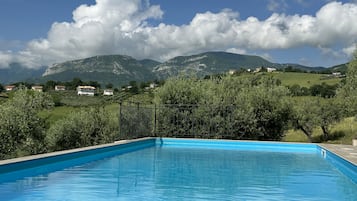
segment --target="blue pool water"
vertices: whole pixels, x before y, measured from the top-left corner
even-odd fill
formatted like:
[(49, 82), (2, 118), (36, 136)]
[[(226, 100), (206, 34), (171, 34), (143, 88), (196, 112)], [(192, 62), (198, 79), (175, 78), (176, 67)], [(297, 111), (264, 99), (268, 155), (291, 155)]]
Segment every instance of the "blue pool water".
[(62, 170), (52, 171), (55, 166), (49, 167), (45, 166), (33, 167), (32, 172), (40, 169), (38, 175), (10, 180), (16, 172), (0, 175), (0, 200), (28, 201), (43, 200), (86, 200), (90, 201), (111, 200), (300, 200), (357, 200), (357, 184), (349, 177), (343, 174), (327, 160), (323, 158), (318, 150), (312, 147), (303, 148), (291, 147), (281, 147), (275, 150), (269, 145), (264, 148), (244, 145), (238, 147), (233, 144), (221, 144), (214, 146), (201, 145), (197, 143), (167, 143), (117, 155), (108, 155), (104, 158), (82, 164), (75, 164), (74, 161), (61, 163)]

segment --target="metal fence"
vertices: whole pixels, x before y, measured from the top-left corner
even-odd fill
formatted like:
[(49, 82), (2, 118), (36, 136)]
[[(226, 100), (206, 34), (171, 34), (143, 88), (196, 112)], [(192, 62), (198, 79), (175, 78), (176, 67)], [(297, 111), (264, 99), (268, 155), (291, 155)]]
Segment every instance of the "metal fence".
[(128, 139), (153, 136), (151, 137), (173, 137), (184, 138), (182, 137), (225, 139), (253, 139), (247, 133), (240, 123), (239, 118), (236, 113), (237, 107), (234, 105), (176, 105), (172, 104), (158, 105), (144, 105), (137, 103), (132, 103), (130, 104), (120, 104), (119, 115), (120, 139)]

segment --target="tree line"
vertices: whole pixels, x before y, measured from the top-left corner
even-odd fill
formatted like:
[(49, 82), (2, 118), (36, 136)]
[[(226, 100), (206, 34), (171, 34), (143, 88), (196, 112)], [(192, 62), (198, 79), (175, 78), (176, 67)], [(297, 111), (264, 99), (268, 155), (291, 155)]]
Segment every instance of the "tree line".
[(357, 113), (357, 55), (355, 54), (353, 61), (349, 63), (346, 80), (340, 85), (332, 86), (325, 84), (311, 86), (305, 94), (300, 92), (302, 87), (298, 86), (287, 87), (282, 86), (280, 81), (272, 77), (257, 75), (246, 78), (231, 76), (213, 76), (202, 79), (195, 78), (179, 77), (168, 79), (164, 86), (160, 87), (155, 94), (155, 111), (145, 110), (129, 108), (123, 115), (122, 131), (134, 131), (140, 133), (139, 128), (135, 122), (150, 122), (151, 115), (155, 112), (155, 120), (150, 124), (152, 129), (143, 128), (147, 134), (149, 130), (154, 135), (177, 137), (229, 138), (230, 139), (277, 140), (281, 140), (288, 129), (293, 129), (302, 131), (310, 141), (313, 141), (312, 135), (315, 128), (320, 128), (322, 135), (321, 142), (331, 139), (331, 127), (346, 117), (354, 117)]

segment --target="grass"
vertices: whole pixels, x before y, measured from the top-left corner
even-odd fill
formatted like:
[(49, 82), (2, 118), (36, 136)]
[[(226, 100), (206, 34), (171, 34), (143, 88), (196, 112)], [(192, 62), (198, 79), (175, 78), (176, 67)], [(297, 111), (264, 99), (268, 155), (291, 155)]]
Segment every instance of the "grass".
[[(319, 128), (315, 128), (313, 134), (313, 142), (319, 143), (324, 142), (322, 143), (341, 144), (352, 144), (352, 140), (355, 136), (356, 134), (355, 133), (357, 129), (357, 124), (356, 126), (357, 119), (353, 117), (349, 117), (351, 118), (346, 118), (331, 127), (331, 134), (329, 140), (325, 141), (322, 141), (322, 130)], [(289, 130), (286, 134), (282, 141), (289, 142), (308, 142), (308, 138), (304, 135), (302, 131), (296, 130)]]
[[(278, 72), (268, 73), (264, 72), (266, 73), (260, 73), (261, 75), (270, 76), (280, 80), (284, 86), (291, 86), (295, 84), (297, 84), (301, 86), (302, 87), (306, 87), (308, 88), (312, 86), (312, 85), (325, 83), (329, 85), (334, 85), (340, 83), (342, 79), (340, 78), (327, 78), (327, 75), (325, 74), (302, 73), (290, 72)], [(243, 77), (249, 77), (254, 75), (252, 74), (244, 74), (240, 76)]]
[(284, 72), (278, 72), (274, 73), (271, 73), (272, 76), (280, 80), (284, 86), (290, 86), (296, 84), (300, 85), (302, 87), (309, 87), (316, 84), (320, 84), (325, 83), (329, 85), (334, 85), (340, 83), (341, 79), (342, 78), (329, 78), (327, 79), (326, 75), (322, 74), (302, 73), (287, 72), (283, 73)]
[[(69, 115), (84, 108), (85, 107), (62, 106), (54, 107), (55, 108), (48, 110), (44, 110), (39, 113), (39, 115), (40, 117), (45, 119), (49, 126), (50, 125), (51, 125), (57, 121), (67, 117)], [(119, 108), (119, 104), (113, 103), (109, 104), (103, 105), (107, 111), (109, 111), (112, 117), (115, 118), (118, 116)]]

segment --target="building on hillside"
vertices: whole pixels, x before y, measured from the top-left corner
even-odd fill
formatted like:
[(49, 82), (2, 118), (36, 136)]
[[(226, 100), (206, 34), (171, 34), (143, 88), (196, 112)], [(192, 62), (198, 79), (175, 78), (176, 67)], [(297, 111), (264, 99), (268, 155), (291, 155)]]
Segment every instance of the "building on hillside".
[(257, 67), (254, 71), (254, 73), (257, 73), (261, 71), (262, 69), (262, 67)]
[(16, 86), (14, 85), (8, 85), (6, 86), (5, 87), (5, 91), (10, 92), (8, 91), (12, 91), (16, 89)]
[(65, 91), (66, 89), (66, 87), (62, 85), (56, 85), (55, 87), (55, 91)]
[(30, 88), (35, 91), (42, 92), (43, 92), (43, 86), (37, 85), (33, 86)]
[(230, 75), (234, 75), (237, 71), (238, 70), (229, 70), (228, 74)]
[(157, 86), (158, 88), (158, 84), (155, 83), (151, 83), (149, 87), (152, 89), (156, 88)]
[(105, 89), (103, 93), (103, 95), (108, 96), (113, 96), (114, 94), (113, 90), (111, 89)]
[(95, 96), (93, 95), (95, 95), (95, 90), (96, 88), (92, 86), (78, 86), (77, 89), (77, 95)]
[(267, 71), (268, 72), (273, 72), (278, 70), (275, 68), (269, 68), (268, 66)]

